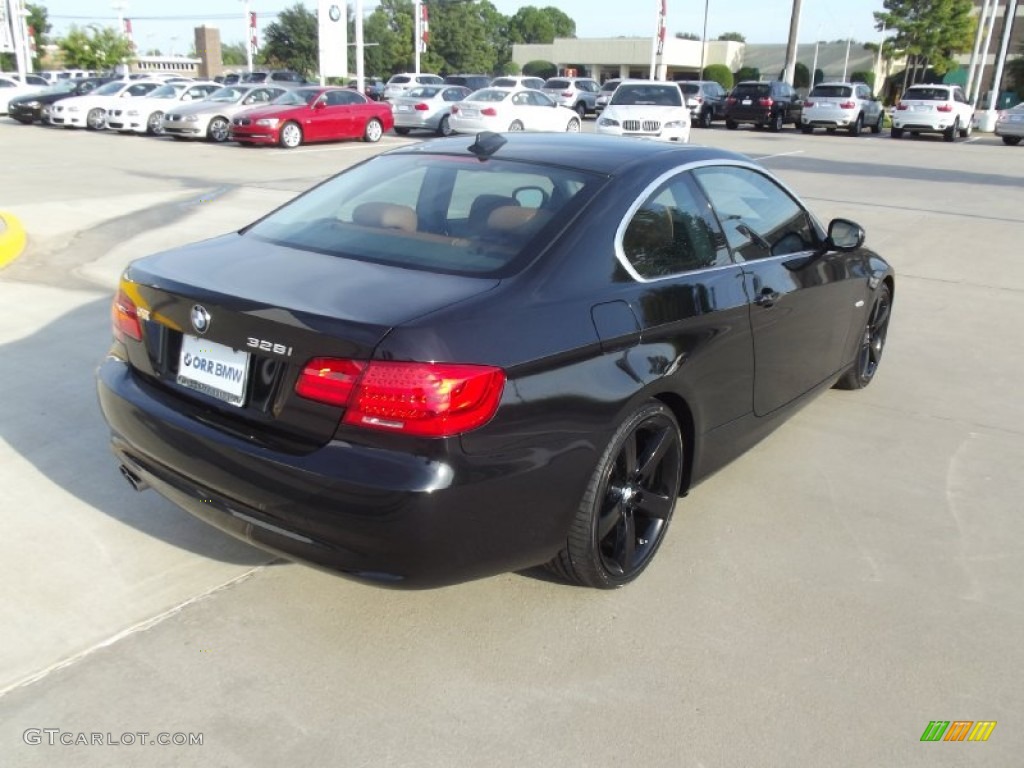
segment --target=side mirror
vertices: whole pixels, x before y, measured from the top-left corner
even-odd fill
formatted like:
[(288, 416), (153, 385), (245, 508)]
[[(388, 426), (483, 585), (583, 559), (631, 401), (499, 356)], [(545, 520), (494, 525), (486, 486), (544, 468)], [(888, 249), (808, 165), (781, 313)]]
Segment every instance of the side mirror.
[(314, 103), (313, 108), (316, 110), (321, 110), (326, 108), (326, 100), (320, 99)]
[(831, 221), (828, 227), (828, 240), (826, 244), (830, 250), (849, 251), (856, 250), (864, 244), (865, 238), (865, 233), (862, 227), (854, 222), (844, 219), (837, 219)]

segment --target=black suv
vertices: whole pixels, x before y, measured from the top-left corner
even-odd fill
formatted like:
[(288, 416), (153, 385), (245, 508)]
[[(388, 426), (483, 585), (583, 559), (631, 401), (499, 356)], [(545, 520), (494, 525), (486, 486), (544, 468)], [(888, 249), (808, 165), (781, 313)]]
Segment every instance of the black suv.
[(775, 132), (780, 131), (786, 123), (799, 125), (802, 108), (802, 101), (791, 85), (780, 81), (757, 82), (753, 81), (745, 81), (736, 85), (726, 100), (725, 112), (726, 128), (735, 129), (742, 123), (751, 123), (758, 127), (766, 127)]
[(726, 90), (718, 83), (714, 81), (682, 81), (678, 83), (683, 94), (686, 106), (690, 109), (692, 124), (705, 128), (710, 127), (713, 120), (725, 118), (724, 112), (727, 95)]

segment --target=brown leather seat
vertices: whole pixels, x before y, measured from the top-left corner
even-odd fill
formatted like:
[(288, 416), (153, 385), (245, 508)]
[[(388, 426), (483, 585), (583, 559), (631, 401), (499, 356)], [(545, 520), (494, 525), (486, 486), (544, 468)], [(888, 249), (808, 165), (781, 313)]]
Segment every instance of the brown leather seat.
[(411, 207), (381, 202), (368, 202), (360, 205), (353, 211), (353, 222), (362, 226), (374, 227), (388, 229), (394, 229), (406, 232), (416, 232), (418, 228), (418, 221), (416, 213)]

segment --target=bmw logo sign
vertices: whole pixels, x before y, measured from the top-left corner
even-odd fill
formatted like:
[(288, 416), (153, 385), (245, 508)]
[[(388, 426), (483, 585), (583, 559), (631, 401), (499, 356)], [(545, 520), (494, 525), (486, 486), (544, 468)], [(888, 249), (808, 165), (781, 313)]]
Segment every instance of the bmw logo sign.
[(202, 306), (197, 304), (192, 307), (190, 316), (192, 325), (195, 331), (199, 334), (204, 334), (209, 328), (211, 320), (209, 312)]
[(341, 17), (341, 11), (338, 5), (332, 5), (329, 10), (329, 16), (332, 21), (337, 22)]

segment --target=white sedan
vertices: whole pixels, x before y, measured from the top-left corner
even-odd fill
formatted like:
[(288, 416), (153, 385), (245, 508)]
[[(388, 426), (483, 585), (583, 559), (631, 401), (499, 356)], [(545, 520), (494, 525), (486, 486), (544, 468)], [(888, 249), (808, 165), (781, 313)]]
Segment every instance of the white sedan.
[(51, 124), (69, 127), (85, 127), (95, 131), (105, 128), (106, 112), (121, 103), (120, 100), (144, 96), (164, 84), (158, 81), (142, 80), (125, 81), (117, 80), (102, 85), (86, 95), (67, 98), (54, 103), (50, 111), (49, 120)]
[(596, 132), (602, 134), (640, 137), (684, 143), (688, 143), (691, 124), (691, 116), (678, 84), (661, 81), (628, 81), (620, 84), (613, 93), (597, 121)]
[(109, 129), (125, 132), (146, 133), (153, 135), (163, 134), (163, 117), (165, 112), (184, 103), (202, 101), (221, 88), (220, 84), (212, 81), (202, 82), (178, 82), (161, 85), (146, 96), (135, 98), (128, 103), (119, 102), (106, 112), (106, 124)]
[(544, 93), (531, 89), (484, 88), (471, 94), (464, 100), (453, 105), (449, 120), (452, 130), (458, 133), (477, 133), (482, 131), (505, 132), (527, 131), (532, 132), (579, 132), (581, 124), (578, 115), (572, 110), (557, 104)]

